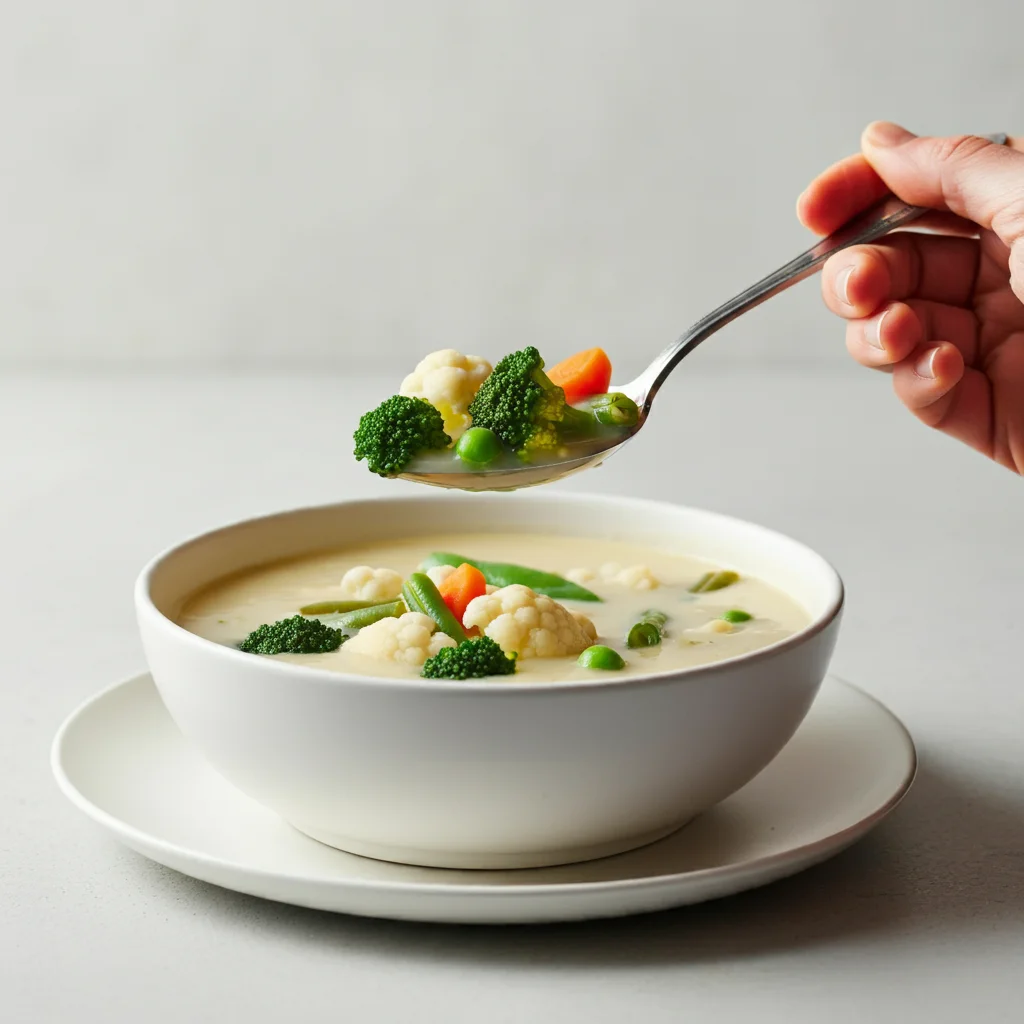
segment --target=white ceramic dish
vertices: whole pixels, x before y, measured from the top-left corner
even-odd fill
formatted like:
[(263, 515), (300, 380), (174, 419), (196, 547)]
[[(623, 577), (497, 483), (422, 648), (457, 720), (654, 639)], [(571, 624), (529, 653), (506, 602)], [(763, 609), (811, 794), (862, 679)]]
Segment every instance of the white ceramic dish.
[[(537, 496), (466, 496), (344, 503), (250, 520), (191, 540), (159, 556), (142, 573), (135, 588), (138, 618), (149, 667), (175, 723), (226, 779), (305, 833), (339, 849), (380, 859), (427, 866), (492, 869), (562, 864), (610, 855), (656, 841), (739, 789), (776, 757), (803, 720), (825, 674), (839, 628), (843, 591), (838, 575), (819, 555), (795, 541), (763, 528), (712, 513), (633, 499), (557, 494)], [(464, 520), (477, 532), (530, 532), (618, 538), (699, 554), (722, 566), (735, 566), (785, 591), (810, 612), (810, 626), (775, 645), (723, 662), (642, 678), (553, 684), (484, 681), (460, 682), (355, 677), (248, 655), (191, 634), (173, 622), (183, 600), (205, 583), (261, 562), (380, 539), (443, 531)]]
[(192, 749), (172, 722), (147, 675), (102, 692), (73, 714), (61, 729), (53, 746), (53, 768), (62, 789), (71, 801), (121, 842), (160, 863), (204, 881), (260, 897), (330, 911), (389, 918), (462, 923), (514, 923), (571, 920), (648, 912), (720, 897), (774, 881), (830, 857), (867, 833), (898, 804), (912, 782), (916, 760), (910, 736), (890, 712), (854, 687), (829, 679), (802, 727), (781, 754), (752, 782), (677, 834), (632, 853), (572, 866), (504, 872), (454, 871), (403, 866), (352, 856), (308, 839), (227, 783)]

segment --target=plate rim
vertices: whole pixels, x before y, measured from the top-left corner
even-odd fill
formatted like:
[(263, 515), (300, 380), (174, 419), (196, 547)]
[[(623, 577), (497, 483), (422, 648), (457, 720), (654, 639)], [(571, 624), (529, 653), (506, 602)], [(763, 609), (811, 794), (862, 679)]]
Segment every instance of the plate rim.
[[(826, 673), (822, 685), (833, 683), (857, 694), (877, 707), (891, 720), (904, 740), (909, 766), (896, 790), (875, 811), (843, 829), (822, 838), (769, 855), (728, 864), (638, 878), (618, 878), (600, 881), (530, 883), (505, 887), (480, 883), (349, 878), (336, 878), (256, 867), (185, 847), (126, 823), (90, 800), (75, 786), (65, 770), (62, 754), (70, 731), (92, 708), (122, 689), (148, 684), (156, 692), (150, 671), (143, 671), (108, 686), (83, 701), (64, 719), (50, 746), (50, 766), (60, 791), (76, 808), (145, 857), (144, 849), (164, 851), (172, 857), (217, 869), (226, 869), (248, 878), (327, 887), (335, 891), (354, 890), (392, 895), (451, 896), (524, 899), (551, 896), (572, 897), (623, 890), (638, 892), (654, 891), (687, 881), (699, 882), (725, 879), (754, 870), (769, 873), (777, 866), (811, 864), (825, 859), (831, 851), (838, 853), (877, 826), (903, 802), (916, 780), (920, 761), (911, 732), (900, 718), (878, 698), (835, 673)], [(511, 873), (529, 869), (511, 869), (507, 872), (486, 872), (490, 874)], [(237, 791), (240, 797), (252, 801), (243, 792)], [(420, 871), (449, 869), (415, 868)]]

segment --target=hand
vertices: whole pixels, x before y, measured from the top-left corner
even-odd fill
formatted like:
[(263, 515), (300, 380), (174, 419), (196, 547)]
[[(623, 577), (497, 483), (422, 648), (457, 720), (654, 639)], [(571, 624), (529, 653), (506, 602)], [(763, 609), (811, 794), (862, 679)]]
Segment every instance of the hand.
[(822, 284), (825, 305), (847, 321), (847, 348), (860, 364), (892, 373), (895, 393), (923, 422), (956, 438), (1012, 470), (1024, 474), (1024, 151), (1024, 140), (1005, 148), (976, 137), (920, 138), (895, 125), (879, 122), (869, 125), (862, 136), (862, 153), (841, 161), (816, 178), (798, 200), (798, 216), (807, 227), (824, 236), (891, 190), (904, 201), (934, 210), (913, 225), (934, 232), (900, 231), (875, 244), (853, 247), (833, 256), (824, 266)]

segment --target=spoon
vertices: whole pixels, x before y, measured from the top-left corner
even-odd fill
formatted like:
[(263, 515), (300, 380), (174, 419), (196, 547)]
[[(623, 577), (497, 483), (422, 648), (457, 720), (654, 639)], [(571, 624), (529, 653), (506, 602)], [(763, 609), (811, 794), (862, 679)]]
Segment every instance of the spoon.
[[(637, 404), (639, 415), (635, 427), (590, 443), (573, 444), (565, 457), (473, 471), (435, 472), (405, 472), (401, 478), (429, 485), (473, 491), (512, 490), (554, 481), (601, 463), (635, 435), (646, 422), (656, 395), (673, 369), (702, 342), (738, 317), (818, 271), (832, 255), (851, 246), (870, 243), (919, 218), (928, 209), (909, 205), (891, 194), (856, 216), (806, 251), (723, 304), (698, 321), (674, 343), (665, 349), (642, 374), (627, 384), (609, 387), (609, 391), (624, 393)], [(1002, 133), (984, 136), (993, 142), (1005, 146), (1008, 137)]]

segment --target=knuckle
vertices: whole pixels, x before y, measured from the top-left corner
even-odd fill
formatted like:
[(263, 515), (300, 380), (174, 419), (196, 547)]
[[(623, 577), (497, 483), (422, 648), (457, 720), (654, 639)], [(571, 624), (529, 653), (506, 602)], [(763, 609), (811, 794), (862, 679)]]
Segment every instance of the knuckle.
[(942, 163), (960, 162), (971, 159), (993, 144), (980, 136), (965, 134), (938, 138), (933, 141), (935, 159)]

